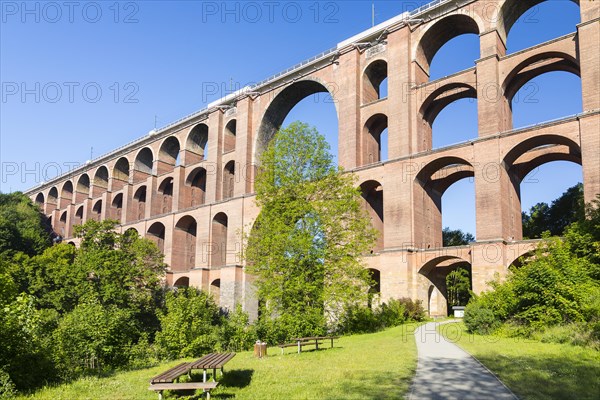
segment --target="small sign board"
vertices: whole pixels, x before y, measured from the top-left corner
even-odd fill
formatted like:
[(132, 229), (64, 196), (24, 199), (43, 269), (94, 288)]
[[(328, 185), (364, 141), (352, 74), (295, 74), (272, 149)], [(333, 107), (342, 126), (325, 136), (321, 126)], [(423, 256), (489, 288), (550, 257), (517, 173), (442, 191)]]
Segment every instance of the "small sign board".
[(464, 311), (465, 307), (463, 306), (453, 306), (452, 308), (454, 317), (457, 318), (463, 318), (464, 316)]

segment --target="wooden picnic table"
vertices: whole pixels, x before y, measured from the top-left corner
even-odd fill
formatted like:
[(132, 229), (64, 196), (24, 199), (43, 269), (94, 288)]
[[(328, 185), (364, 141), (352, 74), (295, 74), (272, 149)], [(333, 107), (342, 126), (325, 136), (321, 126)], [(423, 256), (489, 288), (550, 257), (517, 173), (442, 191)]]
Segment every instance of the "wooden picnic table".
[(334, 342), (335, 339), (339, 339), (339, 336), (315, 336), (311, 337), (294, 338), (292, 343), (281, 344), (277, 346), (281, 348), (282, 355), (285, 347), (289, 347), (296, 346), (298, 350), (298, 353), (301, 353), (303, 346), (314, 345), (317, 350), (319, 349), (319, 345), (323, 343), (326, 340), (330, 340), (331, 344), (331, 348), (333, 348)]
[[(224, 365), (235, 356), (235, 353), (210, 353), (195, 361), (182, 363), (154, 377), (150, 381), (150, 385), (149, 390), (158, 391), (159, 400), (162, 400), (162, 392), (165, 390), (179, 390), (202, 389), (207, 395), (207, 399), (210, 399), (210, 390), (214, 389), (219, 383), (215, 381), (216, 375), (216, 370), (220, 368), (222, 375)], [(191, 369), (203, 369), (203, 382), (186, 382), (182, 383), (178, 382), (179, 378), (187, 373), (189, 377)], [(213, 382), (206, 382), (206, 371), (213, 368)]]

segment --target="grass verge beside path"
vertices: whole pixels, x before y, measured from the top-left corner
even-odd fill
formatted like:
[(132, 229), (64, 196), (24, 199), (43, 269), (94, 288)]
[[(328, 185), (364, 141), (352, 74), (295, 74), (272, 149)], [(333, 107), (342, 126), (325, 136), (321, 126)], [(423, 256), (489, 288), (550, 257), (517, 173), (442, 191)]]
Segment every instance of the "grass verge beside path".
[[(211, 392), (211, 399), (245, 399), (249, 400), (292, 399), (402, 399), (407, 393), (416, 369), (417, 352), (413, 334), (416, 324), (408, 324), (376, 333), (343, 337), (336, 341), (335, 348), (316, 351), (307, 351), (300, 354), (293, 353), (294, 349), (289, 347), (283, 357), (278, 347), (268, 349), (269, 357), (261, 360), (253, 357), (252, 352), (240, 352), (225, 366), (225, 375), (219, 378), (220, 386)], [(157, 394), (148, 390), (150, 378), (178, 364), (179, 360), (148, 369), (117, 373), (107, 378), (83, 378), (71, 383), (43, 389), (29, 396), (20, 399), (33, 399), (74, 400), (85, 399), (136, 400), (140, 399), (157, 400)], [(200, 396), (179, 396), (182, 392), (165, 392), (165, 399), (196, 399)], [(194, 377), (201, 381), (201, 372)]]
[(545, 343), (529, 339), (474, 335), (467, 333), (463, 323), (441, 325), (438, 329), (447, 339), (457, 344), (475, 357), (502, 380), (516, 395), (523, 399), (575, 399), (579, 400), (600, 398), (600, 352), (587, 348), (565, 344)]

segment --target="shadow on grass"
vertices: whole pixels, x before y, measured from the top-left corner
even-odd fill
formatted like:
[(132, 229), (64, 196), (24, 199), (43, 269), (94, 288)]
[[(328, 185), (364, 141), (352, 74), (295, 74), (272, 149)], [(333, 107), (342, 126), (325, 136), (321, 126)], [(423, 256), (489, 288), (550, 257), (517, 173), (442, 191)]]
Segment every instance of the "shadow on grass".
[(228, 387), (243, 388), (247, 386), (251, 383), (252, 376), (255, 371), (248, 369), (238, 369), (236, 370), (230, 370), (225, 372), (225, 373), (219, 382), (220, 386)]
[(599, 354), (593, 350), (589, 350), (590, 357), (571, 355), (548, 355), (542, 354), (505, 357), (497, 354), (489, 355), (477, 355), (480, 361), (499, 376), (501, 380), (511, 388), (519, 397), (527, 399), (598, 399), (600, 391), (600, 369)]

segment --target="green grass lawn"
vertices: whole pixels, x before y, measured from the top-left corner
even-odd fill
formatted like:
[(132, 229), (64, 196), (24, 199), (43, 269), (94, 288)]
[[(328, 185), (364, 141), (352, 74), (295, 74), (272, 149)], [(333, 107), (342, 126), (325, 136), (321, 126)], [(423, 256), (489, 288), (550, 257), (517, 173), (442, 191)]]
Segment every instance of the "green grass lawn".
[[(372, 334), (343, 337), (337, 341), (334, 348), (297, 354), (289, 347), (283, 357), (279, 348), (269, 348), (267, 359), (255, 359), (250, 351), (239, 353), (226, 365), (224, 377), (218, 379), (221, 385), (211, 393), (212, 400), (237, 398), (251, 400), (290, 399), (402, 399), (409, 390), (410, 383), (416, 369), (416, 348), (413, 335), (414, 323)], [(42, 389), (31, 395), (19, 399), (50, 399), (57, 400), (102, 399), (119, 400), (158, 399), (157, 394), (148, 390), (150, 378), (182, 361), (178, 360), (148, 369), (117, 373), (112, 376), (103, 378), (83, 378), (71, 383)], [(165, 399), (194, 399), (200, 397), (180, 395), (184, 392), (165, 392)], [(195, 375), (200, 381), (202, 375)]]
[(474, 335), (467, 333), (463, 324), (448, 324), (439, 328), (445, 337), (457, 344), (474, 356), (501, 379), (516, 395), (523, 399), (575, 399), (579, 400), (600, 398), (600, 352), (587, 348), (565, 344), (545, 343), (529, 339)]

